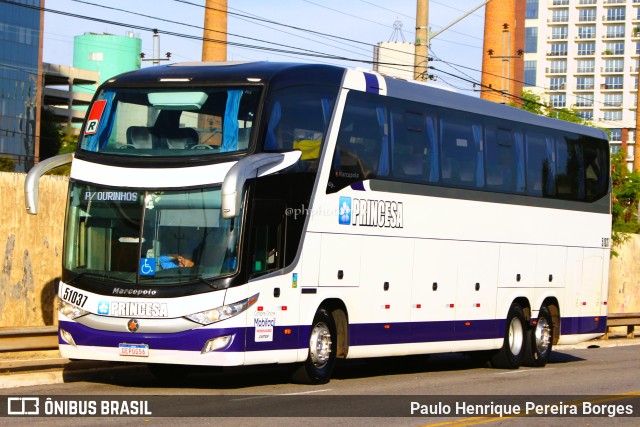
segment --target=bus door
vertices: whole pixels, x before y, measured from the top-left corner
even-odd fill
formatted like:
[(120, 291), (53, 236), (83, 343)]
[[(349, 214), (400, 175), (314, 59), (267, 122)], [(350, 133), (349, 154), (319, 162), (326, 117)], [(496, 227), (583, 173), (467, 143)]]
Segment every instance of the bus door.
[[(297, 328), (291, 327), (298, 322), (298, 304), (295, 298), (299, 292), (293, 291), (289, 275), (276, 274), (286, 265), (287, 241), (287, 229), (286, 202), (278, 200), (264, 200), (256, 199), (254, 203), (253, 214), (249, 231), (248, 267), (251, 292), (259, 293), (259, 299), (249, 313), (249, 327), (246, 346), (248, 351), (295, 349), (298, 343)], [(252, 363), (288, 362), (293, 360), (282, 359), (283, 354), (279, 353), (268, 357), (276, 357), (277, 360), (261, 359)], [(248, 355), (248, 360), (254, 356)]]

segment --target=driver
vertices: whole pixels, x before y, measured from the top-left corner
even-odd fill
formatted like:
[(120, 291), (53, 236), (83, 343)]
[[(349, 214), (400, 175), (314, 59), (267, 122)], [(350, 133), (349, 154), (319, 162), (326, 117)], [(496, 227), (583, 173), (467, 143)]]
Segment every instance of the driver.
[(171, 255), (160, 256), (159, 261), (162, 269), (169, 269), (183, 267), (192, 267), (196, 264), (193, 261), (181, 255), (175, 254), (169, 254)]

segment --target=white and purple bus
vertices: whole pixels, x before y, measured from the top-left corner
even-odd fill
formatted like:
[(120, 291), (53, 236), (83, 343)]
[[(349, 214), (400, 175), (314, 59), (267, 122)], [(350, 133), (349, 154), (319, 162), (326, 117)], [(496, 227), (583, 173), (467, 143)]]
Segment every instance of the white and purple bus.
[(29, 173), (26, 184), (27, 210), (37, 213), (37, 178), (53, 167), (71, 161), (62, 274), (58, 289), (60, 353), (67, 358), (147, 363), (158, 376), (170, 376), (196, 365), (221, 366), (292, 364), (295, 381), (320, 384), (330, 380), (336, 359), (472, 351), (500, 369), (546, 365), (554, 344), (578, 343), (604, 334), (606, 325), (611, 224), (609, 145), (603, 130), (534, 115), (519, 109), (373, 73), (323, 65), (257, 62), (253, 63), (187, 63), (148, 68), (114, 77), (99, 88), (87, 115), (76, 153), (45, 160)]

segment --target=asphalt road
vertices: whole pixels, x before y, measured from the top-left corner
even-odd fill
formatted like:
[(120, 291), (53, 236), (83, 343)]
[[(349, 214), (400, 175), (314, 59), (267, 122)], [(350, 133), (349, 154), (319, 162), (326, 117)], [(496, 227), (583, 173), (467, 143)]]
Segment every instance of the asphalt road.
[[(143, 413), (134, 417), (94, 417), (74, 418), (74, 424), (89, 425), (204, 425), (249, 426), (285, 425), (326, 426), (388, 425), (401, 426), (462, 426), (483, 424), (505, 426), (552, 425), (581, 426), (640, 425), (640, 345), (567, 349), (555, 351), (549, 364), (544, 368), (521, 368), (517, 370), (500, 370), (477, 366), (466, 356), (459, 354), (388, 358), (363, 361), (347, 361), (338, 366), (330, 383), (318, 386), (296, 385), (288, 382), (287, 370), (282, 367), (227, 369), (223, 371), (202, 370), (173, 385), (160, 384), (143, 366), (87, 372), (79, 382), (1, 389), (4, 413), (0, 414), (0, 425), (24, 425), (27, 419), (19, 415), (8, 417), (6, 413), (9, 398), (33, 396), (39, 398), (41, 408), (45, 408), (46, 398), (50, 396), (49, 408), (62, 414), (72, 411), (90, 411), (92, 402), (95, 414)], [(42, 416), (29, 418), (29, 424), (44, 426), (62, 425), (67, 418)], [(583, 417), (588, 412), (599, 413), (599, 417)], [(68, 401), (83, 401), (73, 409)]]

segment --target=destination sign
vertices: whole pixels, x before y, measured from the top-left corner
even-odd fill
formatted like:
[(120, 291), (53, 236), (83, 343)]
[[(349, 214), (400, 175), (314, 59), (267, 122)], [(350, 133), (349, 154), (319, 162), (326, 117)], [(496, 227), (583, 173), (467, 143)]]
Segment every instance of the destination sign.
[(83, 201), (113, 201), (118, 202), (133, 203), (138, 202), (139, 198), (139, 194), (137, 192), (123, 191), (85, 191), (83, 194)]

